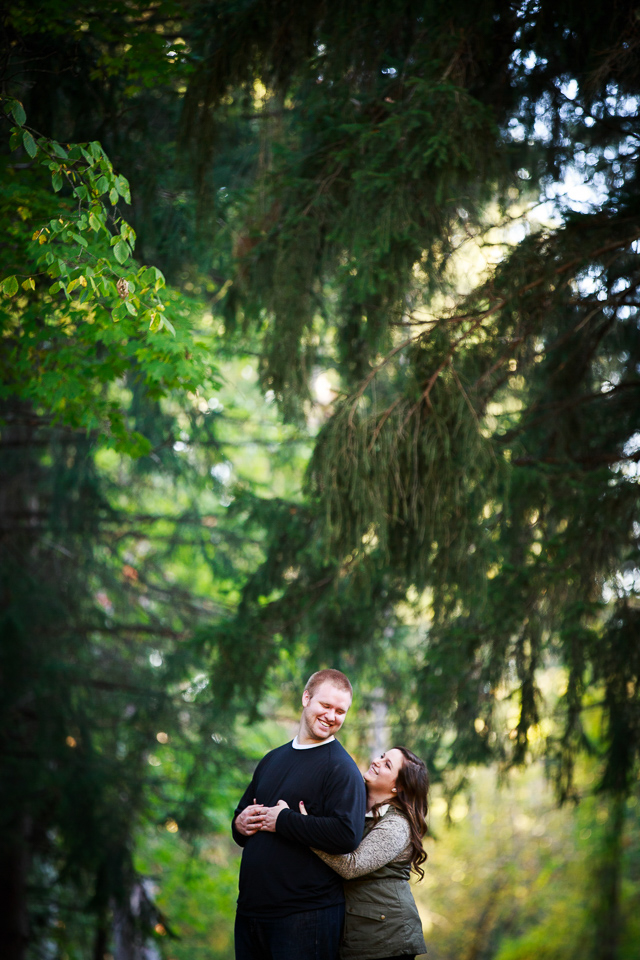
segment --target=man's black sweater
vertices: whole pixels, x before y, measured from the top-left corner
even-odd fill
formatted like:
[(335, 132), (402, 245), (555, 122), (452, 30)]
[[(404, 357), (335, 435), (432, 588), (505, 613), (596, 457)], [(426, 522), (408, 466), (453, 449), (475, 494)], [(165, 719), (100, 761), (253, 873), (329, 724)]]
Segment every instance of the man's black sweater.
[[(311, 851), (311, 845), (333, 854), (353, 851), (361, 840), (365, 816), (366, 796), (363, 779), (355, 763), (341, 745), (335, 740), (310, 749), (295, 749), (290, 742), (270, 752), (261, 760), (234, 814), (234, 818), (253, 802), (273, 807), (281, 798), (290, 805), (278, 815), (275, 832), (259, 832), (246, 838), (233, 827), (233, 837), (244, 848), (240, 872), (238, 912), (244, 915), (266, 919), (339, 904), (344, 900), (341, 878)], [(306, 817), (298, 812), (301, 799), (310, 815)]]

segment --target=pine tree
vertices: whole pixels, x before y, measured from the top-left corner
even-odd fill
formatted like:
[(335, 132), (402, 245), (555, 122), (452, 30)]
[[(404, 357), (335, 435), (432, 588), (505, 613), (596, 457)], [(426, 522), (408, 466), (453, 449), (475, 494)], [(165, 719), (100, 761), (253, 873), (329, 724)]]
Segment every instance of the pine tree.
[[(272, 509), (273, 555), (247, 587), (234, 638), (249, 627), (271, 641), (271, 663), (276, 655), (275, 635), (312, 638), (313, 650), (350, 651), (382, 629), (391, 603), (410, 585), (433, 596), (433, 624), (424, 642), (424, 662), (417, 691), (436, 757), (442, 734), (453, 725), (458, 734), (445, 762), (500, 756), (522, 763), (545, 709), (536, 676), (550, 662), (567, 669), (567, 687), (546, 744), (561, 799), (573, 796), (572, 764), (586, 741), (581, 717), (586, 689), (603, 692), (606, 743), (602, 787), (624, 793), (634, 778), (638, 757), (637, 589), (638, 257), (637, 123), (638, 25), (633, 5), (499, 4), (368, 3), (295, 5), (254, 3), (217, 5), (215, 27), (203, 20), (202, 58), (187, 95), (187, 120), (206, 157), (207, 136), (223, 124), (231, 91), (266, 89), (259, 114), (267, 161), (256, 169), (255, 187), (244, 199), (236, 278), (227, 295), (228, 309), (263, 330), (263, 382), (296, 417), (314, 367), (328, 353), (341, 374), (342, 395), (317, 440), (309, 471), (304, 538), (277, 520), (287, 506)], [(454, 267), (466, 246), (491, 243), (491, 202), (507, 224), (540, 193), (554, 199), (554, 222), (526, 222), (521, 241), (502, 246), (497, 266), (462, 296)], [(494, 717), (503, 690), (515, 690), (521, 702), (520, 724), (506, 742)], [(333, 603), (360, 620), (348, 637), (326, 616)], [(562, 199), (563, 179), (579, 176), (587, 186), (584, 200)], [(260, 598), (278, 589), (281, 595), (266, 607)]]

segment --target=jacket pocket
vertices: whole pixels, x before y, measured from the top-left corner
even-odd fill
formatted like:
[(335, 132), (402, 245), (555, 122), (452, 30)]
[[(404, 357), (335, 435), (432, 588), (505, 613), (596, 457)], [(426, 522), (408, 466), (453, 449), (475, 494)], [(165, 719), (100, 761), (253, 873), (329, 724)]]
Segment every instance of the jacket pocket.
[(342, 960), (363, 960), (367, 958), (386, 957), (404, 952), (404, 922), (393, 897), (387, 897), (386, 901), (376, 902), (377, 898), (370, 900), (359, 900), (347, 899), (342, 943), (340, 953)]
[(388, 916), (384, 913), (384, 909), (377, 904), (371, 904), (359, 902), (347, 904), (346, 909), (346, 915), (362, 918), (376, 922), (384, 922)]

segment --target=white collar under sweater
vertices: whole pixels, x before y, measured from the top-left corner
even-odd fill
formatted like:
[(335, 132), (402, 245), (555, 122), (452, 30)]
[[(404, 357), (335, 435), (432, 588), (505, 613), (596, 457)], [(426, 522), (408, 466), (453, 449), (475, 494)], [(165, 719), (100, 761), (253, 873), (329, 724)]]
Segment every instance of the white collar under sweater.
[(298, 740), (297, 734), (291, 744), (294, 749), (301, 750), (305, 750), (315, 748), (332, 742), (336, 739), (333, 735), (325, 740), (308, 744), (300, 744)]
[[(390, 807), (389, 803), (383, 804), (378, 808), (378, 815), (381, 817), (385, 815), (388, 811)], [(373, 816), (373, 811), (368, 811), (364, 816), (369, 818)]]

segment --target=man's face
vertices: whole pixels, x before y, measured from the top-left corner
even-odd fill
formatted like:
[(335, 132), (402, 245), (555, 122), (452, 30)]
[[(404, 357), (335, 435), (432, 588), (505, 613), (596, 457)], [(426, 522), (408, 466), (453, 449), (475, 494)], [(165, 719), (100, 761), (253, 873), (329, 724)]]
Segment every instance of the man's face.
[(303, 742), (320, 742), (337, 733), (344, 721), (347, 712), (351, 704), (351, 696), (349, 692), (339, 689), (326, 680), (310, 695), (306, 689), (302, 698), (303, 708), (301, 720), (299, 739)]

